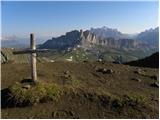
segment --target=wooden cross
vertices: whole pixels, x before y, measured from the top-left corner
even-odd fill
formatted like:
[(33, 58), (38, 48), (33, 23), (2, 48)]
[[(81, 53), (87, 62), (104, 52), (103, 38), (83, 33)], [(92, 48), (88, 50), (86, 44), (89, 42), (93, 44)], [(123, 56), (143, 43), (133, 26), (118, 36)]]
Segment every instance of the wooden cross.
[(32, 81), (36, 83), (38, 81), (37, 78), (36, 62), (36, 53), (41, 52), (46, 52), (49, 50), (47, 49), (36, 49), (35, 41), (34, 36), (34, 35), (32, 32), (30, 35), (30, 49), (25, 50), (21, 51), (14, 51), (13, 54), (31, 54), (31, 75)]

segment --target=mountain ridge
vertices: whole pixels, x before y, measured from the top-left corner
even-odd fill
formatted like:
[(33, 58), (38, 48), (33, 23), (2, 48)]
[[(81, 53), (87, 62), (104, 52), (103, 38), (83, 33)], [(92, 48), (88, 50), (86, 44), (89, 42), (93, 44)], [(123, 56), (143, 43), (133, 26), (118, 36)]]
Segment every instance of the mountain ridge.
[[(103, 27), (101, 28), (91, 28), (90, 30), (82, 31), (84, 30), (77, 31), (79, 30), (74, 30), (66, 33), (66, 34), (59, 37), (50, 39), (45, 42), (44, 44), (40, 45), (40, 48), (57, 49), (63, 49), (72, 48), (78, 46), (80, 46), (87, 49), (93, 47), (93, 45), (99, 45), (111, 48), (115, 48), (115, 49), (119, 48), (130, 49), (143, 49), (141, 48), (147, 49), (154, 48), (158, 48), (157, 44), (159, 36), (157, 38), (157, 34), (159, 30), (159, 28), (157, 31), (157, 28), (153, 29), (151, 29), (152, 31), (151, 32), (156, 32), (155, 36), (154, 38), (152, 34), (151, 37), (152, 38), (149, 42), (149, 37), (146, 41), (142, 39), (143, 35), (140, 34), (146, 34), (146, 32), (150, 34), (151, 34), (150, 31), (150, 30), (147, 30), (138, 34), (138, 35), (131, 38), (131, 36), (129, 36), (120, 32), (116, 29), (112, 29), (107, 27)], [(150, 43), (154, 41), (156, 41), (156, 43), (152, 44)], [(139, 36), (142, 36), (140, 40), (139, 37)], [(155, 40), (152, 40), (153, 39)]]

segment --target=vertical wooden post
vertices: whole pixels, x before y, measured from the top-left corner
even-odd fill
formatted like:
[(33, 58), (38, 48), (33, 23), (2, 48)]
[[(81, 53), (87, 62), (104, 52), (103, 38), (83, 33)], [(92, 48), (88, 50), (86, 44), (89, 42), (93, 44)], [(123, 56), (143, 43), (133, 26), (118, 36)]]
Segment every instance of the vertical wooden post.
[[(37, 82), (37, 78), (36, 65), (36, 53), (31, 53), (31, 76), (33, 81), (36, 82)], [(32, 32), (30, 35), (30, 45), (31, 49), (35, 50), (36, 48), (34, 35)]]

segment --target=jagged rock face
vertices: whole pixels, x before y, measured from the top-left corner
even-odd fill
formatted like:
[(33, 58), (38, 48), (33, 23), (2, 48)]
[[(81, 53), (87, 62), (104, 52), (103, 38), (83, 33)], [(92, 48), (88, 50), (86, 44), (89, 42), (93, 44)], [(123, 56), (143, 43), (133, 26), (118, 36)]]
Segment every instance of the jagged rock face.
[(116, 39), (112, 37), (104, 38), (104, 36), (97, 36), (93, 33), (87, 30), (88, 31), (81, 31), (83, 30), (77, 31), (79, 30), (76, 30), (69, 32), (62, 36), (55, 38), (51, 38), (53, 39), (49, 40), (40, 46), (40, 48), (55, 49), (62, 49), (73, 48), (77, 46), (77, 45), (81, 45), (82, 48), (89, 48), (93, 46), (91, 45), (101, 45), (110, 48), (120, 48), (135, 49), (139, 48), (148, 47), (148, 45), (143, 43), (140, 41), (135, 40), (131, 39)]
[(106, 39), (102, 38), (98, 38), (96, 41), (98, 42), (96, 44), (104, 46), (111, 48), (137, 48), (142, 46), (144, 45), (140, 42), (136, 40), (130, 39), (120, 39), (116, 40), (113, 38), (104, 38)]
[(81, 36), (81, 46), (85, 48), (90, 47), (92, 45), (97, 43), (96, 36), (88, 31), (84, 31), (83, 33), (82, 29), (80, 32)]
[(85, 40), (91, 44), (96, 44), (96, 36), (88, 31), (85, 31), (83, 34), (84, 40)]
[(124, 46), (127, 48), (137, 48), (140, 44), (141, 46), (141, 43), (135, 40), (129, 39), (119, 39), (118, 42), (117, 46), (120, 48), (122, 48)]
[(40, 46), (40, 48), (56, 49), (65, 49), (71, 47), (76, 47), (74, 46), (80, 45), (84, 47), (89, 47), (90, 45), (95, 44), (97, 43), (96, 38), (96, 36), (88, 31), (84, 31), (84, 33), (81, 29), (80, 31), (75, 30), (67, 33), (66, 34), (66, 35), (61, 36), (57, 38), (53, 38), (50, 40), (49, 40)]
[(155, 46), (141, 41), (132, 39), (120, 39), (116, 40), (112, 38), (107, 38), (105, 39), (98, 39), (99, 43), (99, 45), (105, 46), (109, 48), (122, 48), (126, 49), (124, 48), (131, 49), (142, 49), (140, 50), (144, 49), (146, 50), (149, 49), (147, 50), (152, 49), (157, 49), (157, 47)]
[(56, 49), (64, 49), (69, 47), (73, 47), (78, 44), (80, 44), (81, 40), (80, 39), (80, 32), (76, 30), (66, 33), (66, 35), (62, 35), (62, 36), (56, 38), (52, 38), (52, 39), (47, 41), (43, 44), (39, 47), (41, 48)]

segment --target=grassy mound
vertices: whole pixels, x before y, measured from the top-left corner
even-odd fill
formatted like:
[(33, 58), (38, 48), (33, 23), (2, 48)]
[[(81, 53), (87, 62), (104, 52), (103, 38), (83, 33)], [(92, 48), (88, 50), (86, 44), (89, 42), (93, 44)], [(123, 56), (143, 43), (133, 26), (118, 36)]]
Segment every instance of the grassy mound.
[(40, 102), (45, 102), (49, 100), (53, 101), (57, 101), (60, 96), (62, 92), (60, 86), (56, 85), (58, 84), (51, 83), (39, 82), (35, 85), (27, 83), (22, 83), (16, 82), (15, 84), (9, 87), (10, 94), (10, 98), (14, 100), (17, 103), (15, 104), (22, 105), (34, 105)]
[(16, 106), (23, 106), (34, 105), (39, 103), (43, 103), (49, 101), (58, 101), (58, 99), (62, 96), (66, 94), (70, 94), (68, 95), (71, 96), (73, 95), (70, 93), (74, 93), (74, 96), (81, 96), (81, 99), (83, 99), (83, 97), (89, 100), (99, 102), (103, 104), (103, 105), (107, 103), (107, 107), (108, 106), (116, 108), (122, 108), (128, 106), (134, 106), (141, 105), (145, 103), (145, 99), (143, 96), (133, 95), (126, 95), (119, 97), (102, 90), (97, 89), (95, 92), (95, 90), (91, 90), (91, 92), (89, 89), (83, 90), (83, 88), (79, 87), (78, 88), (79, 84), (78, 82), (78, 87), (77, 84), (77, 80), (75, 80), (76, 82), (73, 82), (73, 85), (67, 85), (63, 86), (63, 87), (54, 83), (39, 82), (35, 85), (30, 83), (23, 83), (17, 82), (8, 88), (9, 90), (9, 97)]

